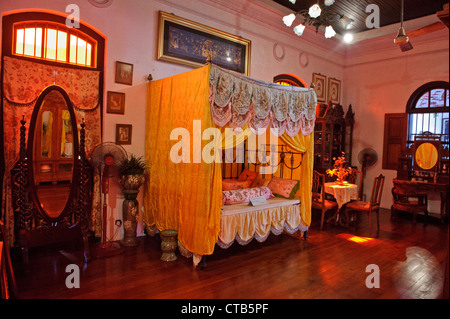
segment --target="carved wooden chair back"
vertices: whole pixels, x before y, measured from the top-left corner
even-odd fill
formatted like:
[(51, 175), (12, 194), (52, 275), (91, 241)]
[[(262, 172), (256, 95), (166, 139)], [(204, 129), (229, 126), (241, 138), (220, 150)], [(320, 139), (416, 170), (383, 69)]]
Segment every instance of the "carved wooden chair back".
[[(358, 191), (358, 200), (362, 200), (363, 196), (363, 172), (353, 168), (350, 174), (348, 175), (347, 180), (349, 183), (353, 184), (357, 184), (359, 188)], [(359, 174), (359, 178), (358, 180), (358, 176)]]

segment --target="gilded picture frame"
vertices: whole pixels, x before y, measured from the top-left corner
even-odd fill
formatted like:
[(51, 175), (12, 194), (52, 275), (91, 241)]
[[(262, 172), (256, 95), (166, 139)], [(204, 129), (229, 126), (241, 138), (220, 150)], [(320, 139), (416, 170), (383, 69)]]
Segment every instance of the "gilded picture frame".
[(340, 104), (341, 88), (341, 81), (334, 78), (329, 78), (328, 81), (328, 101), (334, 104)]
[(208, 59), (214, 64), (226, 69), (238, 72), (249, 76), (250, 74), (251, 41), (180, 17), (161, 11), (160, 10), (159, 17), (158, 52), (157, 60), (164, 61), (195, 67), (200, 67), (204, 66)]
[(327, 94), (326, 96), (327, 90), (326, 91), (327, 85), (327, 77), (324, 75), (319, 74), (321, 73), (313, 73), (312, 78), (312, 82), (314, 83), (315, 87), (314, 89), (316, 93), (318, 102), (326, 102)]

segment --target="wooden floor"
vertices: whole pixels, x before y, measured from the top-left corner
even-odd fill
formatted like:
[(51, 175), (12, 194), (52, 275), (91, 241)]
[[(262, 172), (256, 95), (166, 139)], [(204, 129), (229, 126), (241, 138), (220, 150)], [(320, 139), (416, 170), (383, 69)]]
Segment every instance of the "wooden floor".
[[(75, 247), (30, 249), (30, 259), (31, 273), (25, 274), (18, 256), (13, 255), (13, 262), (21, 298), (57, 298), (104, 299), (114, 298), (135, 299), (147, 298), (178, 299), (251, 299), (255, 298), (284, 299), (312, 299), (437, 298), (448, 297), (448, 292), (442, 296), (445, 269), (448, 256), (448, 224), (441, 224), (436, 221), (424, 226), (419, 217), (417, 224), (413, 224), (409, 216), (401, 216), (395, 220), (391, 220), (389, 211), (382, 209), (380, 230), (377, 236), (375, 218), (373, 236), (369, 238), (367, 216), (362, 216), (358, 224), (349, 228), (326, 224), (323, 231), (318, 231), (318, 222), (315, 216), (306, 241), (289, 235), (271, 236), (264, 244), (253, 241), (246, 246), (234, 245), (226, 250), (218, 248), (212, 256), (208, 256), (206, 267), (202, 270), (194, 269), (191, 260), (179, 255), (175, 262), (164, 262), (159, 259), (161, 255), (159, 237), (141, 237), (139, 247), (126, 248), (123, 254), (114, 257), (95, 259), (86, 264), (82, 260), (81, 255)], [(67, 289), (65, 282), (69, 274), (65, 271), (68, 264), (77, 264), (80, 269), (80, 288)], [(365, 283), (376, 284), (373, 270), (366, 272), (367, 265), (376, 265), (379, 270), (379, 288), (368, 288)]]

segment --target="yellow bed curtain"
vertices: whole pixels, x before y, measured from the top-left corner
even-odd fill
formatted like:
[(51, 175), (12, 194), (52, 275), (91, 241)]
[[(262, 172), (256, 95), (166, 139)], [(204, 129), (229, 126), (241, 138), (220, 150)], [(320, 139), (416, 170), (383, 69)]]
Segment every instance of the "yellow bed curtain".
[[(148, 100), (146, 115), (145, 158), (150, 167), (144, 187), (144, 209), (143, 220), (147, 226), (154, 226), (161, 231), (167, 229), (178, 229), (178, 239), (186, 249), (199, 255), (207, 255), (212, 254), (219, 234), (222, 199), (222, 164), (217, 159), (210, 164), (201, 159), (201, 151), (211, 146), (211, 136), (201, 140), (204, 129), (220, 127), (220, 132), (224, 132), (225, 125), (218, 125), (213, 118), (225, 113), (217, 113), (211, 103), (211, 93), (217, 95), (219, 91), (211, 91), (211, 82), (214, 77), (210, 65), (174, 76), (150, 82), (148, 86)], [(310, 226), (311, 196), (311, 184), (313, 160), (313, 142), (311, 137), (300, 134), (292, 137), (287, 134), (282, 134), (283, 141), (296, 151), (305, 152), (302, 165), (300, 182), (302, 190), (300, 194), (302, 219), (306, 225)], [(233, 147), (246, 139), (243, 133), (232, 141), (221, 138), (213, 144), (217, 149), (220, 142), (223, 149)], [(171, 157), (175, 154), (181, 162), (175, 163)], [(179, 147), (181, 142), (188, 141), (187, 150), (183, 142), (183, 147)], [(249, 127), (246, 123), (241, 126), (244, 130)]]
[(300, 209), (303, 222), (308, 226), (310, 226), (311, 220), (311, 204), (312, 196), (311, 198), (312, 180), (313, 173), (314, 151), (314, 145), (313, 134), (305, 135), (299, 134), (294, 137), (291, 137), (286, 134), (284, 134), (279, 138), (291, 148), (296, 151), (304, 153), (301, 166), (299, 195), (301, 203)]
[[(221, 187), (221, 164), (215, 162), (208, 164), (203, 161), (197, 162), (193, 149), (194, 143), (198, 143), (198, 132), (194, 132), (194, 121), (201, 120), (201, 131), (214, 125), (211, 118), (208, 101), (209, 89), (208, 83), (210, 68), (204, 67), (196, 70), (160, 80), (152, 81), (147, 88), (149, 97), (146, 113), (145, 159), (150, 164), (150, 172), (145, 184), (144, 209), (144, 222), (148, 225), (155, 225), (159, 230), (172, 229), (178, 230), (178, 238), (185, 248), (195, 253), (204, 255), (212, 254), (218, 233), (220, 229), (220, 212), (222, 200)], [(172, 131), (178, 128), (185, 129), (189, 134), (190, 149), (183, 148), (182, 152), (189, 152), (189, 161), (176, 164), (170, 158), (171, 150), (176, 141), (170, 140)], [(206, 144), (210, 141), (201, 141), (201, 150)]]

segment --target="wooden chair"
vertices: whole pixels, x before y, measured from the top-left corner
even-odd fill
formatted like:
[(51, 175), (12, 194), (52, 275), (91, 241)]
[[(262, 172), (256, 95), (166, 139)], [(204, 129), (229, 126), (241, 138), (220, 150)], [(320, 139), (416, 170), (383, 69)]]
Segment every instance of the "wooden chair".
[(418, 191), (417, 190), (414, 185), (402, 184), (396, 184), (392, 190), (393, 198), (394, 201), (391, 207), (391, 213), (394, 217), (397, 211), (401, 211), (408, 212), (413, 214), (413, 222), (416, 223), (416, 217), (418, 213), (423, 212), (425, 215), (425, 225), (427, 222), (428, 213), (427, 204), (427, 193)]
[(325, 197), (325, 191), (324, 187), (325, 181), (325, 175), (315, 171), (313, 172), (312, 195), (312, 209), (319, 210), (321, 211), (321, 215), (320, 230), (324, 229), (323, 228), (324, 218), (326, 212), (330, 210), (336, 210), (337, 212), (338, 206), (335, 201), (327, 200)]
[(359, 185), (358, 196), (358, 200), (362, 200), (363, 196), (363, 172), (356, 169), (352, 168), (351, 172), (347, 177), (347, 181), (352, 184), (358, 184), (358, 174), (359, 176)]
[(365, 202), (360, 200), (350, 202), (345, 205), (344, 210), (348, 226), (349, 222), (349, 211), (356, 212), (361, 212), (368, 213), (369, 221), (369, 230), (371, 233), (371, 218), (372, 212), (375, 212), (377, 216), (377, 226), (379, 229), (379, 212), (381, 199), (385, 178), (386, 177), (381, 174), (374, 179), (371, 197), (369, 202)]

